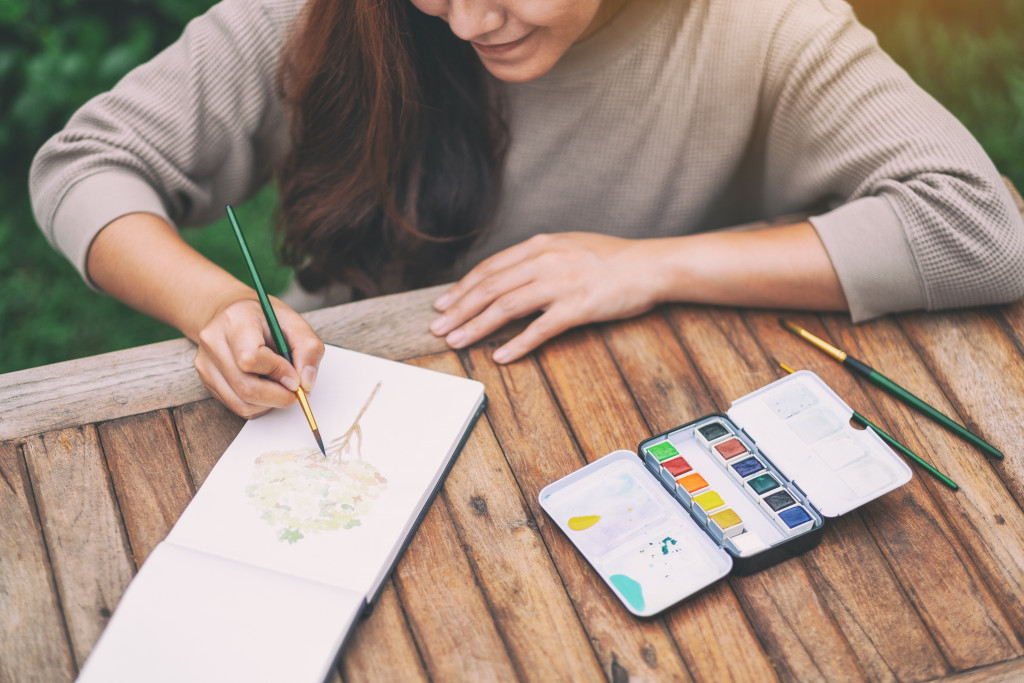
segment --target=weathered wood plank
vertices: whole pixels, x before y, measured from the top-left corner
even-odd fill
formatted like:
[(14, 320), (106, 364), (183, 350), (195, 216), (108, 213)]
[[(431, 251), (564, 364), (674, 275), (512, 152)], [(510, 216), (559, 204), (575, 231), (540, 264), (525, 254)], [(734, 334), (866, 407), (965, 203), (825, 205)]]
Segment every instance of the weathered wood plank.
[[(476, 427), (446, 480), (443, 496), (498, 627), (522, 680), (593, 680), (602, 676), (600, 665), (552, 563), (536, 524), (488, 422), (485, 418)], [(455, 375), (465, 374), (454, 353), (446, 353), (411, 361), (416, 365)]]
[(778, 678), (772, 663), (765, 653), (750, 622), (746, 617), (734, 591), (726, 580), (699, 593), (666, 613), (665, 620), (695, 681), (754, 681), (768, 683)]
[[(623, 441), (617, 447), (634, 450), (644, 437), (664, 431), (711, 411), (705, 388), (660, 312), (622, 323), (603, 327), (602, 336), (610, 354), (605, 352), (595, 332), (586, 329), (578, 334), (589, 353), (581, 353), (579, 347), (562, 352), (556, 343), (539, 354), (547, 378), (575, 433), (588, 432), (603, 441), (607, 438)], [(776, 675), (728, 583), (724, 581), (667, 612), (664, 618), (690, 672), (698, 680), (772, 680)], [(616, 431), (606, 426), (609, 416), (615, 416), (611, 423), (627, 429), (628, 433), (607, 437), (602, 435)], [(588, 391), (577, 390), (583, 382)], [(627, 385), (620, 385), (619, 372)], [(591, 438), (580, 438), (583, 445)]]
[[(863, 562), (865, 553), (863, 539), (871, 535), (860, 514), (848, 514), (828, 522), (830, 526), (826, 541), (805, 557), (804, 562), (812, 581), (850, 644), (868, 678), (875, 681), (898, 680), (919, 681), (947, 674), (951, 670), (936, 642), (915, 610), (915, 606), (885, 562), (873, 560), (880, 550), (872, 548), (872, 562)], [(922, 570), (931, 571), (927, 564)]]
[(136, 563), (140, 568), (151, 551), (167, 534), (195, 493), (188, 475), (169, 411), (159, 411), (103, 423), (98, 428)]
[(557, 402), (587, 461), (591, 462), (613, 451), (621, 449), (635, 450), (640, 441), (651, 434), (650, 428), (639, 413), (635, 401), (596, 329), (589, 326), (571, 332), (552, 341), (537, 352), (537, 358)]
[[(1001, 462), (993, 460), (992, 464), (1015, 467), (1024, 453), (1016, 426), (1004, 420), (1009, 416), (1019, 418), (1024, 399), (1021, 387), (1024, 380), (1024, 361), (1014, 343), (1003, 331), (997, 322), (987, 311), (979, 309), (932, 315), (913, 314), (901, 317), (900, 325), (930, 371), (949, 405), (962, 424), (1003, 451), (1007, 458)], [(1009, 471), (1020, 482), (1023, 468)]]
[(183, 452), (195, 490), (198, 490), (216, 463), (246, 422), (244, 419), (234, 414), (215, 399), (208, 399), (175, 408), (172, 412), (175, 425), (180, 439)]
[[(908, 315), (901, 319), (900, 326), (915, 345), (956, 414), (954, 418), (1004, 452), (1005, 458), (1001, 461), (992, 460), (972, 447), (979, 460), (992, 466), (1020, 504), (1024, 504), (1024, 445), (1020, 436), (1020, 417), (1024, 408), (1024, 358), (1020, 355), (1024, 344), (1024, 301), (1017, 304), (988, 312), (983, 310), (963, 311), (936, 316)], [(1000, 323), (1004, 321), (1010, 327), (1006, 331)]]
[(30, 481), (17, 442), (0, 443), (0, 573), (0, 659), (0, 680), (43, 682), (72, 680), (76, 674), (70, 645), (39, 521)]
[(434, 680), (515, 680), (516, 671), (458, 537), (445, 501), (439, 497), (434, 502), (394, 572), (392, 579), (430, 678)]
[(729, 581), (772, 660), (781, 679), (791, 681), (859, 681), (868, 679), (867, 673), (840, 632), (837, 624), (830, 620), (828, 611), (815, 591), (805, 564), (799, 561), (791, 561), (773, 566), (749, 576), (731, 577)]
[(135, 571), (129, 552), (117, 502), (112, 495), (110, 480), (95, 428), (70, 428), (33, 437), (25, 442), (24, 451), (29, 473), (33, 483), (41, 521), (77, 666), (81, 667), (105, 626)]
[[(601, 334), (611, 353), (617, 367), (623, 376), (635, 401), (647, 423), (650, 433), (662, 432), (719, 409), (710, 400), (707, 388), (660, 310), (641, 317), (615, 324), (601, 326)], [(635, 443), (627, 446), (633, 449), (640, 444)]]
[[(992, 310), (993, 318), (1005, 331), (1009, 339), (1019, 354), (1024, 354), (1024, 299), (1011, 305)], [(996, 466), (996, 470), (1019, 504), (1024, 506), (1024, 471), (1020, 464), (1020, 458), (1011, 456)], [(1004, 410), (1002, 404), (991, 400), (979, 419), (986, 421), (985, 428), (993, 433), (994, 437), (1005, 441), (1007, 436), (1004, 431), (1013, 426), (999, 424), (999, 420), (1003, 418), (1010, 407)], [(1004, 387), (1009, 383), (1008, 378), (1003, 378), (1000, 373), (994, 379), (999, 387), (1000, 399), (1005, 397)], [(1007, 448), (1016, 454), (1022, 448), (1021, 441), (1018, 437), (1012, 437)], [(1021, 399), (1019, 395), (1011, 398), (1011, 406), (1017, 405)], [(986, 389), (992, 380), (985, 378), (980, 386)], [(1015, 367), (1020, 362), (1019, 357), (1012, 360), (1011, 366)], [(908, 328), (908, 333), (913, 333), (912, 329)]]
[(426, 672), (398, 600), (393, 583), (390, 579), (381, 592), (371, 614), (357, 624), (346, 646), (338, 667), (346, 683), (356, 683), (362, 681), (399, 681), (412, 683), (429, 681)]
[[(0, 375), (0, 403), (5, 407), (0, 419), (0, 441), (65, 427), (98, 422), (186, 404), (210, 397), (191, 365), (196, 347), (186, 339), (179, 339)], [(441, 286), (362, 301), (307, 313), (305, 317), (326, 342), (392, 359), (401, 360), (445, 350), (447, 345), (428, 331), (429, 324), (437, 315), (430, 305), (447, 286)]]
[[(931, 490), (935, 508), (920, 500), (925, 516), (944, 518), (941, 534), (957, 541), (946, 554), (937, 549), (925, 561), (944, 568), (940, 579), (954, 595), (957, 582), (970, 600), (981, 600), (980, 613), (957, 625), (958, 615), (944, 614), (938, 596), (933, 600), (938, 613), (923, 610), (924, 618), (947, 622), (946, 636), (954, 641), (942, 646), (957, 670), (1002, 660), (1021, 652), (1017, 634), (1021, 633), (1024, 581), (1024, 514), (998, 476), (1009, 463), (996, 464), (973, 446), (873, 387), (870, 395), (876, 405), (875, 414), (885, 414), (894, 434), (911, 449), (928, 458), (962, 487), (955, 495), (924, 474), (915, 478)], [(924, 329), (908, 325), (913, 347), (895, 321), (885, 319), (858, 326), (830, 319), (828, 327), (846, 350), (883, 372), (956, 420), (962, 418), (946, 398), (969, 389), (968, 383), (957, 385), (956, 368), (962, 364), (967, 378), (984, 372), (990, 383), (1001, 384), (1004, 372), (1008, 382), (995, 390), (991, 404), (974, 405), (969, 398), (961, 402), (968, 414), (989, 421), (988, 412), (1002, 413), (1004, 419), (1020, 420), (1012, 411), (1023, 403), (1009, 384), (1014, 379), (1013, 359), (984, 349), (968, 354), (968, 329), (985, 330), (985, 320), (971, 320), (967, 329), (955, 334), (961, 314), (953, 313), (934, 317), (946, 320), (941, 333), (932, 334)], [(967, 633), (986, 633), (983, 642), (974, 642), (975, 653), (963, 653), (966, 659), (960, 662), (950, 654), (970, 646), (966, 638), (955, 638), (958, 628)], [(995, 346), (1010, 342), (994, 328), (984, 332)], [(964, 557), (971, 576), (956, 576), (960, 566), (948, 553)], [(994, 419), (982, 424), (986, 432), (997, 427)], [(891, 552), (904, 556), (908, 550), (899, 546)], [(926, 573), (913, 581), (929, 581)], [(997, 632), (1007, 639), (1000, 646)], [(1019, 455), (1008, 454), (1008, 459), (1019, 460)], [(935, 381), (940, 376), (945, 391)], [(928, 624), (934, 634), (939, 628)], [(988, 615), (984, 605), (992, 605)]]
[(1024, 657), (976, 669), (947, 677), (942, 679), (948, 683), (1018, 683), (1024, 679)]
[(559, 529), (546, 516), (538, 502), (540, 488), (586, 464), (561, 416), (559, 407), (548, 393), (544, 377), (531, 357), (505, 366), (497, 366), (489, 359), (495, 345), (485, 343), (474, 346), (462, 360), (470, 376), (484, 383), (488, 398), (488, 417), (509, 463), (582, 624), (589, 636), (606, 677), (611, 680), (688, 680), (689, 675), (662, 620), (640, 621), (633, 619)]

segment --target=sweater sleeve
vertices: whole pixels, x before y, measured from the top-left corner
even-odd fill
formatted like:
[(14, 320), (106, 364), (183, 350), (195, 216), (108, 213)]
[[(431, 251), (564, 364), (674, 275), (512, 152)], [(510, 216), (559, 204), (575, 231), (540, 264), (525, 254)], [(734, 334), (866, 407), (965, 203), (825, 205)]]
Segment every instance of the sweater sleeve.
[(765, 151), (766, 203), (782, 209), (823, 201), (830, 210), (811, 219), (836, 270), (855, 322), (902, 310), (946, 308), (1008, 302), (1024, 295), (1024, 223), (995, 167), (970, 133), (881, 51), (872, 33), (858, 23), (848, 5), (840, 0), (796, 0), (779, 16), (764, 54)]
[(288, 136), (284, 112), (274, 85), (280, 49), (301, 6), (301, 0), (225, 0), (189, 23), (179, 39), (150, 61), (132, 70), (110, 91), (93, 98), (74, 114), (64, 129), (49, 139), (34, 157), (28, 184), (36, 219), (48, 240), (86, 276), (86, 260), (92, 241), (109, 222), (128, 213), (145, 212), (159, 215), (175, 226), (209, 223), (222, 215), (224, 204), (243, 201), (269, 180), (274, 165), (287, 148)]

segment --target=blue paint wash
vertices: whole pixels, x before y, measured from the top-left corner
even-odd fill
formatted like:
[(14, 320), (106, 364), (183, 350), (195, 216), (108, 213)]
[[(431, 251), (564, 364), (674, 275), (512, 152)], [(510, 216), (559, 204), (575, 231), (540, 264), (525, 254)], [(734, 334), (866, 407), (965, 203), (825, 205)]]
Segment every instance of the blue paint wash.
[(633, 579), (623, 574), (610, 575), (609, 579), (613, 585), (620, 593), (623, 597), (635, 610), (639, 612), (643, 611), (645, 604), (641, 585)]

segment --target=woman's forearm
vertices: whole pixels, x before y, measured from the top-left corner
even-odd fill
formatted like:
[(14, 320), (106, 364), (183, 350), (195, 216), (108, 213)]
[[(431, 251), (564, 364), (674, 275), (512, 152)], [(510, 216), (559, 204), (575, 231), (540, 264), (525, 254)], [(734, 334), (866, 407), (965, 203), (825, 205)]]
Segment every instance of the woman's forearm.
[(199, 332), (219, 311), (232, 302), (247, 298), (257, 298), (253, 290), (196, 251), (184, 241), (173, 227), (159, 217), (150, 214), (136, 213), (121, 217), (107, 225), (97, 236), (90, 249), (88, 259), (88, 274), (93, 283), (103, 291), (136, 309), (175, 327), (192, 340), (197, 341)]
[(811, 223), (801, 222), (792, 224), (745, 231), (718, 231), (662, 240), (651, 240), (638, 243), (641, 248), (649, 251), (657, 286), (655, 297), (658, 302), (686, 302), (721, 305), (822, 310), (848, 310), (847, 303), (834, 268)]

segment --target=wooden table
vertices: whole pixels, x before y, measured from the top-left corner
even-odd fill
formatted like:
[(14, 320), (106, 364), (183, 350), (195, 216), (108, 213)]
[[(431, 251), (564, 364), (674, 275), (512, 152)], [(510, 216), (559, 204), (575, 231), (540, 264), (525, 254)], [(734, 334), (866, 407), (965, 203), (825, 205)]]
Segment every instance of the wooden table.
[[(810, 680), (1021, 680), (1024, 667), (1024, 304), (944, 314), (903, 314), (852, 327), (846, 316), (785, 313), (791, 319), (873, 365), (1005, 451), (1006, 460), (996, 462), (870, 385), (862, 384), (834, 362), (779, 327), (776, 312), (671, 305), (630, 321), (582, 328), (559, 338), (525, 360), (503, 367), (491, 362), (492, 341), (453, 353), (426, 332), (437, 288), (326, 309), (308, 316), (326, 341), (483, 381), (489, 405), (371, 615), (359, 625), (339, 661), (338, 676), (344, 680)], [(192, 346), (180, 340), (0, 376), (0, 681), (71, 680), (87, 657), (132, 576), (182, 511), (243, 422), (206, 396), (191, 367)], [(911, 483), (829, 524), (818, 548), (757, 574), (722, 581), (653, 621), (632, 618), (539, 507), (536, 496), (544, 485), (615, 449), (634, 448), (643, 437), (728, 406), (731, 401), (781, 376), (772, 358), (815, 371), (848, 402), (948, 474), (963, 487), (954, 493), (916, 467)]]

